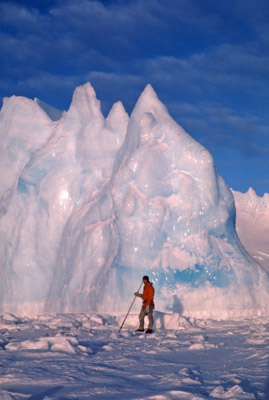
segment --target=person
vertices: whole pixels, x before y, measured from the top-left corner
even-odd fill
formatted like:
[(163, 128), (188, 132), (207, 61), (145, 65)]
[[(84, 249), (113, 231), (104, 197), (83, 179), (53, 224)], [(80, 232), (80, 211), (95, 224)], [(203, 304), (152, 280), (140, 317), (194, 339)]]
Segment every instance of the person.
[(138, 332), (144, 332), (144, 320), (145, 316), (148, 316), (149, 324), (148, 323), (148, 328), (145, 333), (150, 334), (153, 332), (153, 326), (154, 322), (153, 318), (154, 302), (154, 289), (152, 284), (149, 280), (149, 276), (145, 276), (144, 275), (143, 280), (144, 285), (143, 294), (136, 292), (134, 296), (141, 297), (143, 302), (142, 307), (139, 316), (139, 328), (135, 331)]

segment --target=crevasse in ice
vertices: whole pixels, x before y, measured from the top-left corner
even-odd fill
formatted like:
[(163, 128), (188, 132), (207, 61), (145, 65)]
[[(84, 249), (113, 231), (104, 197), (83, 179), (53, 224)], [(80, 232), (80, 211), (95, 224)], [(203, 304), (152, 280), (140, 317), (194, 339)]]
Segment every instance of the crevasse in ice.
[(120, 102), (114, 104), (107, 118), (103, 116), (93, 88), (88, 83), (75, 90), (70, 108), (57, 122), (49, 118), (41, 102), (15, 97), (5, 99), (0, 116), (1, 191), (0, 216), (1, 286), (0, 297), (1, 311), (28, 314), (34, 314), (46, 311), (53, 312), (97, 311), (111, 313), (125, 311), (139, 285), (144, 274), (148, 274), (156, 289), (156, 310), (181, 313), (195, 317), (221, 317), (268, 313), (268, 274), (250, 257), (241, 244), (235, 232), (235, 213), (233, 195), (216, 170), (210, 153), (186, 133), (170, 116), (150, 85), (145, 88), (129, 118)]

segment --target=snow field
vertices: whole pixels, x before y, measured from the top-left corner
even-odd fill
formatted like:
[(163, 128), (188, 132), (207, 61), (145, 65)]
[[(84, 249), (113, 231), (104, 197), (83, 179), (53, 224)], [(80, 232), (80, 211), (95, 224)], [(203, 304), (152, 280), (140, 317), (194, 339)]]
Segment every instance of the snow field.
[(11, 314), (4, 314), (0, 318), (0, 400), (38, 400), (131, 399), (182, 399), (186, 400), (217, 399), (247, 400), (252, 399), (268, 399), (268, 355), (269, 343), (268, 322), (265, 318), (243, 319), (234, 321), (190, 320), (181, 317), (181, 321), (186, 321), (184, 326), (178, 326), (178, 317), (171, 315), (164, 315), (170, 323), (170, 329), (157, 328), (152, 335), (138, 334), (134, 332), (134, 327), (138, 320), (137, 314), (131, 314), (120, 333), (117, 332), (124, 316), (72, 314), (43, 315), (37, 318), (17, 317)]

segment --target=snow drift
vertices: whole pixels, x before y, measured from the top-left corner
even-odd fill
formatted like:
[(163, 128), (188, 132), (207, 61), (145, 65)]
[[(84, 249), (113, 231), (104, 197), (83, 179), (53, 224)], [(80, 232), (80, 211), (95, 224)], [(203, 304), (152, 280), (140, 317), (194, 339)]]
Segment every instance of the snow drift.
[(41, 102), (12, 96), (4, 101), (0, 116), (1, 154), (0, 201), (1, 311), (22, 314), (34, 314), (46, 311), (69, 312), (81, 311), (120, 312), (125, 311), (144, 274), (148, 274), (155, 285), (157, 310), (201, 317), (225, 317), (268, 313), (269, 274), (251, 258), (239, 241), (235, 229), (235, 211), (233, 195), (214, 167), (213, 157), (172, 119), (150, 85), (145, 88), (129, 118), (120, 101), (113, 106), (107, 118), (103, 116), (93, 88), (88, 83), (75, 90), (70, 108), (57, 122), (50, 118)]

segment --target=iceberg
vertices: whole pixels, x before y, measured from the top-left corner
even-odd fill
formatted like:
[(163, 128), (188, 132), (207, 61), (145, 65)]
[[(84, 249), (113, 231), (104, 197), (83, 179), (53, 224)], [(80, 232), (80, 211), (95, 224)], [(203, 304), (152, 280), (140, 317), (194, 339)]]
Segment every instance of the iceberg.
[(258, 196), (251, 187), (245, 194), (237, 191), (232, 191), (235, 200), (236, 212), (236, 229), (241, 242), (251, 256), (269, 272), (269, 193), (265, 193), (262, 197)]
[(120, 313), (125, 311), (144, 274), (148, 274), (156, 289), (156, 308), (163, 312), (175, 312), (193, 317), (212, 317), (217, 318), (268, 313), (269, 287), (269, 274), (250, 256), (240, 242), (235, 229), (235, 208), (233, 194), (217, 172), (211, 154), (182, 129), (171, 117), (150, 85), (145, 88), (129, 117), (121, 102), (114, 104), (106, 119), (102, 114), (100, 104), (90, 82), (75, 89), (69, 110), (61, 114), (60, 119), (50, 117), (51, 109), (40, 102), (14, 96), (4, 100), (0, 115), (1, 153), (0, 202), (0, 237), (1, 269), (0, 312), (31, 315), (46, 312), (76, 312), (95, 311), (109, 313)]

